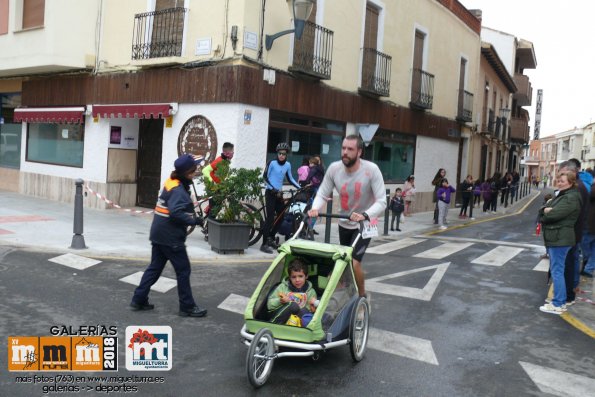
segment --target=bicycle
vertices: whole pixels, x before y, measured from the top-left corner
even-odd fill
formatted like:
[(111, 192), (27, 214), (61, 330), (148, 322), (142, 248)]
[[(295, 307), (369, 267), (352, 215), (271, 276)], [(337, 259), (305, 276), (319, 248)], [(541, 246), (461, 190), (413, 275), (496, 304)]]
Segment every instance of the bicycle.
[[(277, 234), (281, 234), (284, 235), (286, 242), (296, 232), (301, 221), (304, 213), (309, 205), (306, 203), (310, 200), (302, 200), (300, 195), (306, 194), (311, 190), (311, 186), (306, 186), (299, 189), (278, 190), (278, 195), (282, 198), (284, 203), (281, 211), (275, 216), (270, 230), (277, 230)], [(288, 233), (280, 233), (284, 231), (281, 224), (284, 221), (290, 209), (294, 219), (290, 219), (291, 225), (288, 226), (290, 229)], [(259, 212), (261, 221), (265, 219), (265, 204), (263, 203), (257, 208), (253, 207), (255, 211)], [(256, 231), (255, 243), (262, 235), (262, 231), (263, 223), (262, 221)], [(279, 242), (279, 237), (275, 235), (275, 241), (277, 245)], [(314, 236), (310, 235), (308, 237), (312, 240)], [(307, 237), (305, 233), (303, 237)]]
[[(208, 222), (210, 210), (209, 200), (212, 198), (208, 196), (199, 197), (195, 185), (192, 184), (195, 196), (197, 200), (194, 204), (194, 217), (201, 217), (203, 220), (203, 224), (201, 230), (204, 236), (204, 240), (208, 242)], [(250, 230), (249, 239), (249, 246), (253, 245), (260, 239), (262, 231), (262, 224), (263, 220), (260, 214), (248, 216), (253, 220), (253, 224)], [(249, 203), (241, 203), (247, 214), (256, 214), (258, 211), (255, 206)], [(187, 227), (187, 235), (189, 235), (195, 230), (196, 225)]]

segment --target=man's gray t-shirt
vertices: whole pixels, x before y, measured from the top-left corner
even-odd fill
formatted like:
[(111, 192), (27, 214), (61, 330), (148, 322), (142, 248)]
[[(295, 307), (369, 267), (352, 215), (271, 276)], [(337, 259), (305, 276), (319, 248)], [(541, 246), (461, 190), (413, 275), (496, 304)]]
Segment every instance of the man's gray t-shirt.
[[(351, 173), (347, 171), (342, 161), (333, 162), (328, 168), (314, 200), (312, 208), (321, 210), (334, 189), (339, 194), (340, 200), (340, 209), (339, 213), (343, 215), (349, 215), (352, 211), (361, 214), (365, 212), (372, 218), (380, 216), (386, 207), (385, 187), (382, 174), (377, 165), (366, 160), (360, 159), (360, 166), (358, 170)], [(354, 229), (359, 227), (359, 223), (341, 219), (339, 222), (342, 227)]]

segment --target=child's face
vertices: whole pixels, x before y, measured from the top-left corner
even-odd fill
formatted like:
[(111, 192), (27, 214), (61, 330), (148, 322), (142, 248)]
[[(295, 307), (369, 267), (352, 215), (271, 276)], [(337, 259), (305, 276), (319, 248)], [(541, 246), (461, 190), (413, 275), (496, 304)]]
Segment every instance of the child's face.
[(444, 187), (448, 187), (448, 183), (449, 182), (445, 181), (443, 182), (442, 183), (443, 188)]
[(303, 287), (306, 281), (307, 277), (304, 273), (303, 271), (292, 271), (289, 277), (291, 283), (294, 287), (299, 289)]
[(399, 197), (402, 195), (402, 191), (401, 190), (397, 190), (395, 193), (396, 196)]

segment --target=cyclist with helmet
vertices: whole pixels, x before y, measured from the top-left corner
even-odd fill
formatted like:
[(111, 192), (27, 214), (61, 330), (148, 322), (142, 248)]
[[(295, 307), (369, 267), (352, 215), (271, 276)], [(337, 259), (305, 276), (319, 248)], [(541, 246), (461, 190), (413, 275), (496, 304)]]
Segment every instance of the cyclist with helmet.
[(277, 231), (277, 227), (273, 228), (272, 227), (275, 216), (281, 212), (284, 204), (280, 192), (282, 189), (285, 178), (295, 187), (299, 189), (301, 185), (293, 178), (291, 165), (287, 160), (287, 156), (290, 150), (289, 144), (285, 142), (281, 142), (276, 146), (277, 158), (268, 162), (263, 175), (266, 183), (265, 198), (265, 219), (263, 227), (263, 242), (260, 250), (266, 253), (273, 253), (273, 249), (276, 248), (274, 237)]

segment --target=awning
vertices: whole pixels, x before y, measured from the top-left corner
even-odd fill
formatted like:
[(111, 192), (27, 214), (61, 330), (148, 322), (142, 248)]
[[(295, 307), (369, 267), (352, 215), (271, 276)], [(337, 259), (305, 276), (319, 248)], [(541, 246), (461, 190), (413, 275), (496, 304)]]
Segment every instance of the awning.
[(131, 118), (135, 117), (142, 118), (164, 118), (173, 114), (171, 111), (171, 103), (152, 103), (150, 104), (124, 104), (102, 105), (92, 105), (92, 115), (94, 118), (98, 116), (105, 118), (113, 118), (118, 117)]
[(62, 108), (16, 108), (14, 112), (14, 122), (40, 123), (69, 123), (80, 124), (84, 122), (84, 115), (85, 107), (64, 107)]

